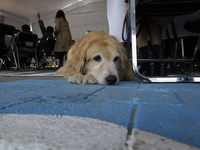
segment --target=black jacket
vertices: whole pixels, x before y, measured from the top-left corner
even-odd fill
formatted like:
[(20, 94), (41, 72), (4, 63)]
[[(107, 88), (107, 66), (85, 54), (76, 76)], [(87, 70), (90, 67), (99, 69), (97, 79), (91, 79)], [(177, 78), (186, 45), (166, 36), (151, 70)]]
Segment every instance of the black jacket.
[(53, 35), (47, 31), (42, 20), (39, 20), (38, 22), (43, 36), (42, 37), (40, 41), (40, 43), (38, 47), (39, 49), (43, 49), (45, 45), (47, 37), (48, 38), (52, 38), (53, 40)]

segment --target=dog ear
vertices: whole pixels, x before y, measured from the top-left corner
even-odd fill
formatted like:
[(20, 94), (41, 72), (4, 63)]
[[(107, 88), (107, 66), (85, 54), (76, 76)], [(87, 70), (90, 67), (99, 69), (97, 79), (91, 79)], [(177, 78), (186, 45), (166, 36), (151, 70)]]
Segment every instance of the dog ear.
[(65, 68), (64, 75), (67, 80), (70, 76), (71, 76), (78, 73), (82, 73), (81, 72), (84, 66), (86, 58), (85, 52), (80, 50), (83, 50), (78, 47), (77, 49), (77, 46), (72, 46), (67, 55), (67, 60), (64, 66)]
[(84, 50), (81, 46), (77, 46), (73, 45), (68, 54), (68, 58), (67, 58), (69, 62), (66, 64), (70, 64), (72, 68), (77, 72), (75, 73), (81, 73), (85, 64), (86, 60), (86, 52), (87, 52), (85, 48)]
[(120, 79), (121, 80), (127, 80), (131, 79), (134, 75), (134, 74), (131, 61), (128, 59), (125, 48), (122, 46), (121, 46), (119, 51), (120, 55), (120, 63), (119, 67), (118, 72)]
[(78, 51), (81, 53), (76, 53), (75, 58), (76, 61), (75, 62), (74, 66), (79, 73), (81, 73), (83, 69), (84, 65), (86, 61), (86, 52), (84, 51), (80, 51), (82, 52)]

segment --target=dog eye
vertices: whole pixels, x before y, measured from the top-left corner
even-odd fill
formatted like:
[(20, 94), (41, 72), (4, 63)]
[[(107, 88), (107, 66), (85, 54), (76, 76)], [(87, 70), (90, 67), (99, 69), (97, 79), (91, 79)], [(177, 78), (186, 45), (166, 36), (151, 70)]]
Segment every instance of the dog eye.
[(114, 62), (118, 61), (119, 57), (117, 55), (114, 59)]
[(98, 55), (93, 58), (95, 61), (99, 61), (100, 62), (101, 61), (101, 57)]

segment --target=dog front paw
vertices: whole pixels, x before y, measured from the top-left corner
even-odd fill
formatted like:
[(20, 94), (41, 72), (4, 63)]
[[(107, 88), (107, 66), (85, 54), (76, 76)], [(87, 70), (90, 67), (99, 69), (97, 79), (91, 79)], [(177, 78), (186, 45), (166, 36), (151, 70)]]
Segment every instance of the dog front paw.
[(98, 83), (96, 79), (93, 75), (90, 74), (88, 75), (83, 76), (82, 84), (97, 84)]
[(84, 75), (80, 74), (75, 74), (73, 75), (68, 78), (68, 82), (75, 84), (82, 84), (83, 79)]

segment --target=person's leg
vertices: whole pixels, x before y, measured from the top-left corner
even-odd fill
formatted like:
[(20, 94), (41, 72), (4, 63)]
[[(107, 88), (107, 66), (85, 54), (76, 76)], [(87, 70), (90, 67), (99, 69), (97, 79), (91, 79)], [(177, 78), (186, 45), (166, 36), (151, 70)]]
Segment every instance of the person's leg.
[[(144, 27), (141, 32), (137, 38), (137, 45), (139, 49), (141, 55), (143, 59), (149, 59), (153, 58), (151, 50), (151, 48), (148, 43), (147, 30), (146, 26), (144, 24)], [(146, 75), (149, 76), (153, 76), (157, 75), (154, 73), (156, 73), (154, 63), (143, 63), (140, 69), (141, 74), (145, 69), (146, 71)], [(140, 26), (140, 22), (137, 22), (137, 24), (136, 29), (138, 33), (138, 31)]]
[(63, 53), (60, 53), (59, 55), (59, 59), (60, 63), (59, 61), (59, 67), (63, 66), (63, 57), (64, 57)]
[(58, 59), (59, 59), (59, 66), (57, 67), (62, 67), (64, 62), (63, 63), (64, 59), (64, 56), (68, 53), (66, 52), (54, 52), (55, 57)]
[(55, 58), (58, 59), (59, 59), (59, 63), (58, 67), (60, 67), (61, 62), (60, 57), (60, 52), (54, 52)]
[[(145, 47), (143, 46), (147, 46), (150, 44), (148, 44), (147, 29), (145, 25), (141, 32), (137, 38), (137, 44), (138, 48)], [(138, 31), (140, 27), (140, 21), (137, 22), (136, 30), (138, 33)]]
[[(152, 53), (154, 58), (159, 59), (163, 59), (164, 57), (163, 49), (162, 44), (162, 27), (155, 22), (156, 17), (153, 17), (149, 18), (147, 26), (147, 30), (151, 43), (151, 47)], [(157, 66), (156, 68), (158, 76), (166, 76), (167, 74), (166, 64), (164, 63), (157, 63), (156, 66)]]
[(150, 39), (151, 43), (151, 45), (162, 45), (162, 27), (160, 25), (156, 24), (155, 19), (156, 21), (156, 17), (149, 17), (148, 20), (147, 25), (147, 29), (148, 35)]
[[(44, 61), (43, 56), (42, 58), (43, 54), (43, 53), (41, 49), (37, 48), (36, 50), (37, 54), (38, 63), (43, 63)], [(36, 61), (35, 55), (33, 56)]]

